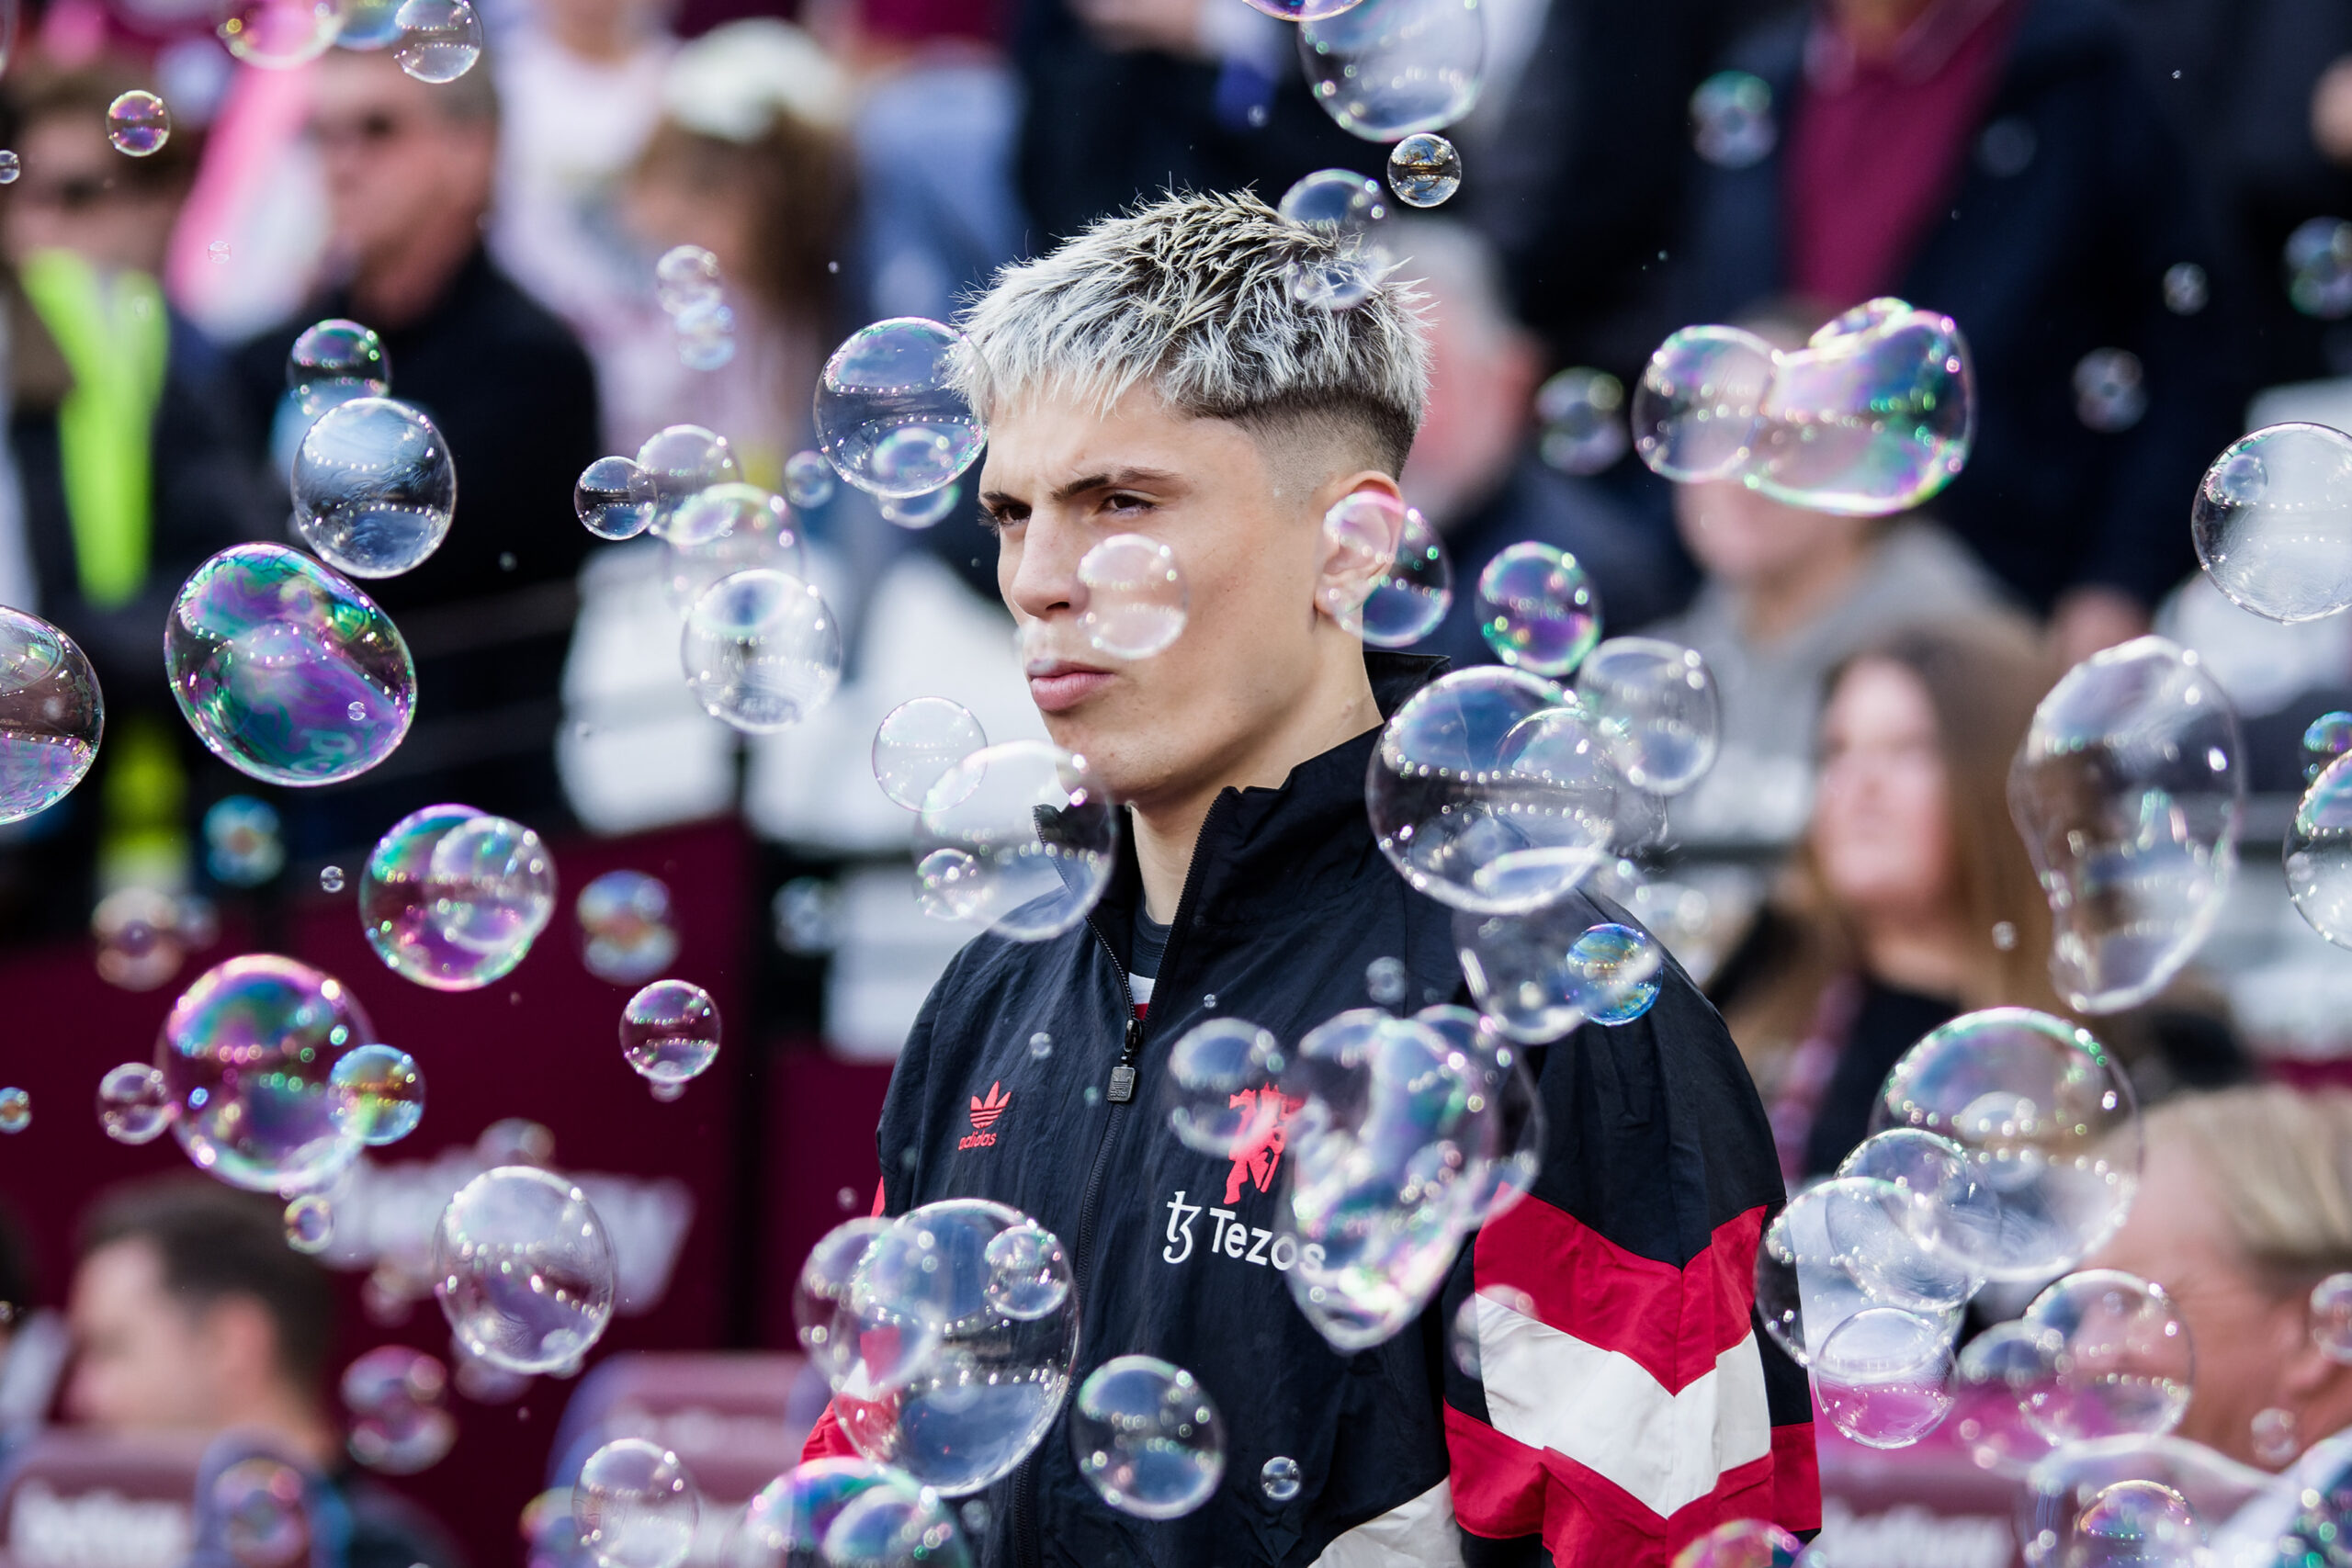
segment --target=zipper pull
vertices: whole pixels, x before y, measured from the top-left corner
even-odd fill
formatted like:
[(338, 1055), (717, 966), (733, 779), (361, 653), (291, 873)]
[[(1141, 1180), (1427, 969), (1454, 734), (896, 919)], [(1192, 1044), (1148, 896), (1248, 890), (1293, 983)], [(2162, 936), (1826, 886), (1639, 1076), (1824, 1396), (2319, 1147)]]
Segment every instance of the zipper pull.
[(1142, 1042), (1143, 1028), (1141, 1020), (1132, 1017), (1127, 1020), (1121, 1056), (1111, 1076), (1108, 1096), (1110, 1102), (1116, 1104), (1129, 1103), (1134, 1098), (1137, 1071), (1135, 1065)]

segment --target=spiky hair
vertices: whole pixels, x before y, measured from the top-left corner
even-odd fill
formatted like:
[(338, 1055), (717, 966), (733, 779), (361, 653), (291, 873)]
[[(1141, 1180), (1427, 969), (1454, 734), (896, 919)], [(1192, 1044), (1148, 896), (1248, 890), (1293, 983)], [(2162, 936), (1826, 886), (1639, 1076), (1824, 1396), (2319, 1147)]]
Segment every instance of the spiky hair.
[(1007, 266), (959, 319), (976, 351), (962, 361), (958, 387), (984, 415), (1039, 392), (1067, 396), (1105, 410), (1139, 384), (1152, 383), (1166, 406), (1187, 415), (1231, 420), (1264, 438), (1311, 426), (1353, 427), (1368, 438), (1366, 455), (1393, 473), (1400, 469), (1425, 409), (1429, 359), (1419, 293), (1385, 277), (1352, 310), (1326, 310), (1293, 298), (1290, 269), (1337, 262), (1351, 244), (1330, 229), (1291, 223), (1252, 194), (1172, 195), (1096, 223), (1042, 259)]

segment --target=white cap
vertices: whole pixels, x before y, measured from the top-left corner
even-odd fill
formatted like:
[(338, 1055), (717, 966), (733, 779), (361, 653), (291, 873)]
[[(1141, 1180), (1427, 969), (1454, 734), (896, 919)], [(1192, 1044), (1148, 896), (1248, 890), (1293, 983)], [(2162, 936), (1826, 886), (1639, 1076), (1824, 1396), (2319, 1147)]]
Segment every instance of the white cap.
[(695, 133), (741, 143), (760, 139), (779, 111), (820, 128), (838, 128), (845, 121), (851, 104), (848, 74), (802, 28), (773, 18), (752, 18), (727, 23), (684, 45), (673, 59), (663, 81), (663, 109), (668, 119)]

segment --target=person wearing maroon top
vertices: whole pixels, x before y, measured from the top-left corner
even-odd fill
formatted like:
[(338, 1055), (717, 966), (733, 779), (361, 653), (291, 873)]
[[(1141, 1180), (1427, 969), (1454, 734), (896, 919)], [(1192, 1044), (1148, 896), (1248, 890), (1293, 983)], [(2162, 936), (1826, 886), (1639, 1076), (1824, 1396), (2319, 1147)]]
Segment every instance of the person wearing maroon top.
[[(1829, 0), (1750, 37), (1728, 62), (1770, 86), (1779, 135), (1772, 152), (1746, 168), (1710, 168), (1700, 176), (1674, 282), (1676, 313), (1685, 321), (1726, 321), (1772, 298), (1799, 295), (1834, 310), (1888, 293), (1955, 317), (1973, 348), (1978, 391), (1976, 438), (1967, 468), (1937, 502), (1938, 513), (2022, 599), (2051, 616), (2055, 648), (2069, 661), (2144, 630), (2152, 604), (2194, 565), (2185, 519), (2201, 468), (2236, 434), (2244, 393), (2203, 203), (2115, 17), (2100, 0)], [(2146, 409), (2135, 421), (2092, 429), (2077, 412), (2076, 366), (2097, 350), (2125, 350), (2142, 366)]]

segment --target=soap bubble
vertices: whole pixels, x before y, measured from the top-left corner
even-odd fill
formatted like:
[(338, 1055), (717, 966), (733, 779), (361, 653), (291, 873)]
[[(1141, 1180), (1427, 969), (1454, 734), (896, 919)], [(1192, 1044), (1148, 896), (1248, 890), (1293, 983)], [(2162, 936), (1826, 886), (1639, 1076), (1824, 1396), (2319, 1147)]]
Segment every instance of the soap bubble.
[(1270, 1501), (1279, 1504), (1290, 1502), (1297, 1496), (1302, 1487), (1301, 1467), (1296, 1460), (1284, 1455), (1277, 1455), (1268, 1460), (1261, 1468), (1260, 1479), (1261, 1489)]
[(1385, 239), (1390, 212), (1387, 194), (1378, 182), (1353, 170), (1331, 168), (1310, 172), (1287, 187), (1276, 209), (1285, 221), (1319, 229), (1376, 270), (1394, 259)]
[(575, 1366), (608, 1326), (614, 1305), (616, 1269), (613, 1248), (603, 1223), (580, 1190), (557, 1176), (533, 1167), (503, 1166), (486, 1171), (458, 1190), (440, 1215), (432, 1244), (434, 1291), (465, 1353), (509, 1372), (543, 1373)]
[(447, 444), (427, 416), (406, 403), (385, 398), (358, 398), (329, 409), (310, 425), (296, 453), (291, 472), (296, 526), (304, 540), (328, 563), (351, 575), (366, 578), (388, 577), (410, 570), (431, 556), (447, 536), (456, 502), (456, 474)]
[(1598, 474), (1614, 465), (1630, 447), (1623, 383), (1612, 374), (1588, 367), (1573, 367), (1555, 373), (1539, 388), (1534, 404), (1539, 423), (1538, 452), (1544, 461), (1557, 471), (1577, 476)]
[(574, 492), (575, 512), (584, 527), (602, 539), (616, 540), (631, 538), (648, 530), (656, 510), (651, 482), (635, 462), (625, 457), (609, 456), (596, 459), (584, 469), (576, 483)]
[(1660, 950), (1645, 931), (1621, 924), (1600, 923), (1588, 929), (1567, 951), (1565, 965), (1571, 979), (1571, 998), (1592, 1022), (1608, 1026), (1622, 1025), (1644, 1015), (1654, 1003), (1659, 991), (1657, 976), (1664, 964)]
[(300, 333), (288, 353), (287, 384), (304, 419), (315, 420), (331, 408), (358, 398), (382, 398), (390, 390), (390, 361), (378, 333), (360, 323), (337, 317), (319, 321)]
[(582, 940), (583, 963), (592, 974), (615, 984), (635, 985), (654, 977), (670, 966), (679, 950), (679, 939), (672, 919), (671, 897), (665, 884), (639, 871), (617, 870), (599, 875), (583, 887), (574, 908)]
[[(311, 1519), (303, 1472), (272, 1456), (250, 1454), (221, 1468), (205, 1489), (200, 1470), (195, 1527), (198, 1538), (216, 1540), (237, 1568), (291, 1568), (309, 1560), (312, 1546)], [(229, 1452), (246, 1451), (242, 1442)]]
[(2333, 1359), (2352, 1364), (2352, 1273), (2331, 1274), (2313, 1287), (2311, 1296), (2311, 1314), (2314, 1342)]
[(1032, 1222), (999, 1233), (987, 1244), (983, 1254), (991, 1274), (985, 1292), (989, 1308), (1014, 1321), (1034, 1322), (1057, 1311), (1072, 1289), (1072, 1269), (1057, 1237)]
[(1556, 685), (1526, 672), (1489, 666), (1446, 674), (1416, 693), (1398, 708), (1382, 733), (1367, 779), (1367, 806), (1381, 849), (1414, 887), (1454, 907), (1484, 913), (1520, 913), (1542, 908), (1571, 889), (1606, 856), (1619, 784), (1600, 740)]
[(2311, 722), (2302, 738), (2302, 749), (2305, 760), (2304, 776), (2307, 783), (2315, 780), (2333, 760), (2352, 750), (2352, 713), (2337, 710), (2324, 714)]
[(21, 1088), (9, 1087), (0, 1089), (0, 1134), (15, 1134), (26, 1130), (30, 1123), (32, 1108), (29, 1094)]
[(2301, 798), (2284, 841), (2283, 859), (2289, 891), (2297, 909), (2311, 927), (2339, 946), (2352, 946), (2352, 762), (2339, 756), (2320, 773)]
[(1477, 589), (1478, 626), (1489, 648), (1504, 664), (1557, 679), (1570, 673), (1598, 642), (1602, 623), (1599, 592), (1573, 556), (1539, 541), (1521, 541), (1498, 554), (1480, 574)]
[(2104, 1486), (2076, 1517), (2064, 1561), (2065, 1568), (2182, 1568), (2205, 1556), (2195, 1514), (2182, 1494), (2154, 1480), (2129, 1479)]
[(1298, 22), (1320, 19), (1340, 14), (1360, 4), (1362, 0), (1248, 0), (1254, 8), (1278, 20)]
[(1732, 327), (1693, 326), (1671, 333), (1651, 356), (1634, 390), (1631, 412), (1634, 446), (1645, 463), (1660, 475), (1679, 483), (1736, 477), (1748, 463), (1761, 436), (1761, 412), (1776, 371), (1776, 353), (1769, 343), (1750, 333)]
[(703, 593), (687, 618), (681, 649), (689, 687), (707, 713), (747, 733), (771, 733), (795, 725), (831, 698), (842, 674), (842, 651), (838, 623), (816, 589), (790, 573), (768, 569), (751, 569), (725, 577)]
[(1922, 1195), (1934, 1205), (1931, 1229), (1927, 1238), (1932, 1247), (1981, 1281), (1988, 1262), (1998, 1258), (2003, 1210), (1998, 1193), (1964, 1148), (1953, 1140), (1918, 1127), (1890, 1126), (1869, 1136), (1840, 1162), (1836, 1174), (1882, 1179)]
[(107, 1071), (101, 1080), (97, 1095), (97, 1109), (102, 1128), (113, 1141), (130, 1145), (144, 1145), (163, 1134), (175, 1109), (162, 1072), (153, 1066), (135, 1062), (122, 1064)]
[(1998, 1199), (1997, 1229), (1975, 1219), (1941, 1227), (1940, 1241), (1987, 1279), (2013, 1281), (2042, 1280), (2071, 1267), (2115, 1233), (2137, 1190), (2143, 1136), (2131, 1084), (2109, 1052), (2086, 1031), (2050, 1015), (2017, 1007), (1967, 1013), (1930, 1032), (1907, 1051), (1887, 1077), (1872, 1116), (1872, 1128), (1919, 1127), (1946, 1138), (1966, 1156), (1969, 1176)]
[(403, 0), (395, 16), (399, 35), (394, 48), (395, 59), (404, 73), (418, 80), (435, 85), (452, 82), (473, 67), (482, 52), (484, 31), (477, 14), (467, 0)]
[(877, 728), (872, 751), (872, 766), (877, 784), (893, 803), (910, 810), (922, 810), (929, 792), (951, 768), (988, 744), (978, 719), (961, 705), (941, 697), (917, 697), (892, 708)]
[(910, 530), (921, 530), (933, 526), (954, 512), (962, 494), (960, 484), (949, 484), (937, 490), (910, 498), (882, 498), (876, 509), (883, 519), (894, 525)]
[(815, 400), (815, 423), (824, 456), (843, 479), (877, 496), (907, 498), (935, 491), (956, 479), (973, 463), (987, 442), (987, 429), (977, 412), (949, 381), (956, 366), (971, 350), (961, 332), (922, 318), (897, 318), (874, 323), (851, 334), (826, 362)]
[(371, 599), (341, 574), (280, 545), (249, 543), (220, 551), (197, 569), (178, 592), (166, 625), (166, 669), (180, 709), (209, 750), (252, 777), (281, 785), (311, 785), (340, 782), (365, 773), (390, 754), (407, 732), (416, 693), (414, 666), (398, 629)]
[(2025, 1409), (2028, 1421), (2055, 1443), (2120, 1436), (2160, 1438), (2177, 1425), (2188, 1404), (2195, 1372), (2195, 1354), (2189, 1332), (2161, 1286), (2118, 1270), (2094, 1269), (2068, 1275), (2047, 1287), (2026, 1310), (2022, 1322), (2057, 1334), (2061, 1346), (2055, 1383)]
[(2050, 1328), (2014, 1320), (1995, 1324), (1968, 1342), (1959, 1357), (1953, 1429), (1964, 1451), (1977, 1467), (2018, 1475), (2050, 1451), (2052, 1441), (2028, 1420), (2029, 1410), (2054, 1400), (2064, 1340)]
[(456, 1438), (456, 1423), (446, 1408), (448, 1371), (436, 1358), (401, 1345), (386, 1345), (366, 1352), (349, 1363), (340, 1381), (340, 1394), (350, 1417), (347, 1446), (354, 1459), (369, 1469), (390, 1474), (413, 1474), (428, 1468), (446, 1456)]
[(1121, 660), (1143, 660), (1164, 650), (1181, 635), (1186, 621), (1190, 595), (1171, 549), (1166, 545), (1139, 535), (1121, 534), (1105, 538), (1086, 551), (1077, 573), (1087, 596), (1080, 625), (1093, 649)]
[[(848, 1501), (825, 1532), (820, 1554), (827, 1568), (971, 1568), (973, 1557), (956, 1530), (955, 1517), (937, 1494), (894, 1474), (887, 1483), (865, 1490)], [(966, 1517), (986, 1525), (986, 1503), (977, 1498), (963, 1505)]]
[(1669, 1568), (1793, 1568), (1804, 1547), (1793, 1535), (1763, 1519), (1748, 1518), (1727, 1521), (1688, 1543), (1675, 1556)]
[(731, 1568), (820, 1568), (821, 1548), (830, 1527), (850, 1504), (872, 1489), (886, 1488), (906, 1492), (917, 1491), (902, 1475), (860, 1460), (828, 1457), (805, 1462), (769, 1482), (746, 1506), (718, 1561)]
[(728, 441), (711, 431), (699, 425), (682, 424), (666, 427), (642, 444), (635, 459), (652, 492), (655, 507), (650, 529), (657, 535), (665, 534), (670, 514), (684, 502), (717, 485), (741, 480), (741, 470)]
[(161, 987), (176, 976), (190, 946), (209, 945), (215, 936), (201, 900), (178, 898), (154, 889), (132, 885), (119, 889), (101, 899), (92, 914), (91, 929), (97, 946), (96, 968), (104, 982), (127, 990), (142, 991)]
[(2195, 953), (2217, 921), (2236, 866), (2236, 838), (2245, 778), (2237, 721), (2226, 696), (2191, 652), (2156, 637), (2143, 637), (2097, 654), (2070, 670), (2041, 702), (2008, 774), (2009, 806), (2051, 905), (2055, 930), (2050, 971), (2060, 993), (2079, 1011), (2106, 1012), (2137, 1005), (2156, 994)]
[(1410, 976), (1402, 961), (1390, 955), (1374, 959), (1366, 967), (1366, 991), (1371, 1000), (1379, 1006), (1393, 1007), (1404, 1002), (1408, 993)]
[(551, 919), (556, 896), (556, 874), (551, 856), (536, 832), (507, 818), (478, 814), (456, 824), (432, 845), (426, 871), (432, 921), (441, 935), (462, 949), (497, 957), (526, 950)]
[(334, 1123), (331, 1073), (345, 1051), (374, 1034), (356, 998), (333, 976), (291, 958), (261, 953), (234, 957), (207, 971), (175, 1002), (163, 1025), (156, 1055), (176, 1111), (172, 1131), (196, 1165), (230, 1185), (252, 1190), (289, 1193), (322, 1187), (351, 1163), (360, 1145)]
[(1080, 1474), (1110, 1507), (1143, 1519), (1174, 1519), (1198, 1509), (1216, 1491), (1225, 1471), (1225, 1430), (1215, 1404), (1188, 1371), (1153, 1357), (1131, 1354), (1115, 1357), (1090, 1373), (1079, 1389), (1070, 1423), (1071, 1443)]
[[(114, 98), (106, 115), (109, 140), (118, 150), (130, 156), (148, 156), (160, 150), (170, 137), (170, 118), (162, 100), (151, 92), (131, 89)], [(305, 0), (292, 0), (292, 4), (302, 5)]]
[(1266, 1030), (1236, 1016), (1214, 1017), (1189, 1031), (1170, 1048), (1167, 1072), (1170, 1083), (1169, 1125), (1181, 1143), (1197, 1152), (1231, 1160), (1238, 1151), (1262, 1147), (1277, 1124), (1299, 1109), (1296, 1097), (1285, 1099), (1276, 1086), (1286, 1064), (1278, 1040)]
[(330, 864), (322, 868), (319, 876), (319, 884), (322, 892), (332, 895), (340, 893), (344, 886), (344, 874), (340, 866)]
[(376, 1147), (396, 1142), (417, 1127), (424, 1111), (425, 1088), (423, 1076), (412, 1055), (384, 1044), (367, 1044), (351, 1051), (339, 1061), (331, 1074), (332, 1112), (338, 1129), (363, 1144)]
[(1463, 1299), (1449, 1328), (1449, 1348), (1453, 1363), (1473, 1379), (1483, 1377), (1482, 1322), (1493, 1320), (1501, 1333), (1511, 1333), (1519, 1318), (1541, 1320), (1540, 1309), (1530, 1293), (1509, 1285), (1487, 1284)]
[(1875, 1449), (1903, 1448), (1917, 1442), (1940, 1424), (1952, 1407), (1952, 1339), (1940, 1322), (1897, 1307), (1869, 1307), (1842, 1321), (1824, 1340), (1813, 1367), (1815, 1393), (1838, 1431), (1851, 1439)]
[(1456, 147), (1446, 138), (1427, 132), (1403, 138), (1391, 149), (1387, 167), (1387, 183), (1399, 200), (1413, 208), (1425, 209), (1442, 205), (1456, 192), (1462, 181), (1462, 162)]
[(786, 460), (784, 471), (785, 495), (794, 508), (807, 510), (820, 508), (830, 502), (835, 492), (835, 478), (830, 466), (820, 453), (805, 450), (795, 454)]
[(1039, 740), (1018, 740), (982, 748), (947, 770), (928, 794), (914, 847), (926, 913), (968, 922), (1016, 940), (1040, 941), (1063, 933), (1081, 921), (1106, 887), (1115, 857), (1118, 813), (1082, 758)]
[(1523, 1055), (1488, 1021), (1469, 1009), (1449, 1004), (1424, 1008), (1413, 1019), (1433, 1032), (1459, 1060), (1448, 1062), (1464, 1099), (1449, 1130), (1450, 1161), (1459, 1156), (1458, 1198), (1463, 1224), (1474, 1227), (1508, 1210), (1531, 1190), (1541, 1168), (1546, 1122), (1537, 1088)]
[[(453, 803), (422, 808), (395, 823), (374, 846), (363, 871), (357, 897), (361, 928), (372, 950), (395, 974), (431, 989), (453, 991), (477, 989), (506, 976), (522, 961), (551, 911), (554, 889), (544, 850), (527, 829)], [(444, 860), (439, 853), (454, 839), (458, 846)]]
[(2072, 372), (2077, 419), (2088, 429), (2103, 433), (2120, 432), (2135, 426), (2146, 412), (2148, 399), (2144, 369), (2139, 357), (2129, 351), (2111, 347), (2096, 349), (2083, 355)]
[(1670, 795), (1687, 789), (1706, 773), (1714, 760), (1720, 728), (1720, 704), (1712, 673), (1698, 651), (1659, 639), (1628, 637), (1602, 641), (1580, 662), (1576, 688), (1616, 767), (1628, 784), (1649, 795)]
[(1770, 85), (1751, 73), (1735, 70), (1720, 72), (1703, 81), (1692, 94), (1689, 108), (1695, 147), (1703, 161), (1719, 167), (1736, 169), (1750, 168), (1770, 154), (1777, 145), (1778, 132)]
[[(342, 27), (341, 6), (334, 0), (232, 0), (216, 31), (232, 54), (249, 64), (269, 69), (289, 70), (318, 58), (335, 41)], [(137, 150), (143, 153), (156, 151), (169, 132), (167, 119), (153, 131), (153, 144)], [(162, 106), (156, 104), (153, 112), (160, 118)]]
[(0, 824), (17, 822), (53, 805), (80, 784), (95, 760), (104, 729), (104, 705), (97, 678), (82, 650), (63, 633), (39, 617), (0, 606)]
[(0, 150), (0, 186), (15, 183), (21, 174), (21, 160), (18, 154), (12, 150)]
[(2289, 298), (2299, 312), (2324, 320), (2339, 320), (2352, 313), (2352, 222), (2332, 217), (2318, 217), (2306, 220), (2290, 233), (2283, 252)]
[(2167, 310), (2177, 315), (2187, 316), (2199, 313), (2210, 300), (2210, 286), (2206, 271), (2195, 263), (2177, 263), (2165, 270), (2162, 281), (2162, 293)]
[(1342, 129), (1369, 141), (1394, 141), (1419, 132), (1439, 131), (1470, 112), (1483, 85), (1486, 48), (1484, 16), (1475, 0), (1363, 0), (1344, 12), (1301, 24), (1297, 40), (1305, 74), (1317, 102)]
[[(876, 1241), (894, 1231), (895, 1221), (876, 1216), (853, 1218), (833, 1228), (812, 1247), (795, 1280), (793, 1305), (797, 1340), (832, 1388), (845, 1387), (854, 1368), (875, 1387), (888, 1382), (896, 1369), (918, 1367), (937, 1345), (937, 1330), (901, 1314), (888, 1322), (862, 1323), (848, 1303), (858, 1266)], [(888, 1338), (868, 1340), (869, 1329), (887, 1330)]]
[(572, 1517), (581, 1542), (603, 1568), (677, 1568), (690, 1550), (700, 1517), (701, 1498), (677, 1454), (644, 1438), (622, 1438), (600, 1446), (583, 1463), (572, 1491)]
[(1337, 582), (1322, 589), (1324, 607), (1337, 624), (1374, 647), (1398, 648), (1419, 641), (1442, 622), (1453, 600), (1453, 566), (1438, 535), (1420, 513), (1385, 491), (1363, 490), (1342, 498), (1324, 515), (1323, 529), (1326, 544), (1343, 553), (1344, 577), (1370, 589), (1361, 599)]
[(2334, 615), (2352, 604), (2352, 572), (2343, 558), (2352, 547), (2352, 436), (2315, 423), (2284, 423), (2266, 427), (2231, 443), (2210, 466), (2197, 490), (2192, 510), (2192, 536), (2202, 567), (2215, 587), (2236, 604), (2270, 619), (2290, 624)]
[(707, 249), (687, 243), (671, 247), (657, 260), (654, 270), (656, 298), (662, 310), (673, 316), (718, 300), (721, 295), (721, 271), (716, 256)]
[(251, 887), (267, 882), (283, 868), (285, 856), (277, 812), (264, 800), (241, 795), (223, 797), (208, 808), (203, 820), (207, 869), (217, 881), (232, 887)]
[(334, 1225), (334, 1211), (327, 1199), (318, 1194), (311, 1193), (296, 1197), (287, 1204), (282, 1217), (288, 1245), (294, 1250), (307, 1254), (318, 1254), (333, 1243)]
[(1889, 1305), (1931, 1319), (1949, 1333), (1980, 1278), (1954, 1265), (1939, 1248), (1934, 1205), (1925, 1196), (1875, 1178), (1838, 1177), (1801, 1191), (1767, 1226), (1756, 1259), (1756, 1300), (1758, 1317), (1770, 1336), (1801, 1365), (1815, 1365), (1835, 1331), (1860, 1312)]
[(1785, 503), (1841, 515), (1883, 515), (1913, 507), (1942, 490), (1963, 468), (1973, 438), (1973, 375), (1969, 350), (1954, 321), (1894, 299), (1878, 299), (1848, 311), (1816, 332), (1803, 349), (1778, 355), (1750, 457), (1740, 475), (1753, 489)]
[(678, 502), (657, 527), (667, 542), (665, 587), (671, 602), (683, 617), (717, 582), (738, 572), (754, 569), (775, 570), (807, 582), (809, 575), (800, 539), (782, 498), (752, 485), (731, 482), (713, 486)]
[(715, 1059), (721, 1041), (718, 1010), (708, 992), (685, 981), (662, 980), (642, 988), (625, 1007), (618, 1032), (624, 1056), (634, 1070), (655, 1085), (684, 1083), (702, 1074)]
[(2293, 1461), (2301, 1451), (2302, 1446), (2298, 1434), (2296, 1419), (2291, 1411), (2275, 1406), (2257, 1411), (2249, 1423), (2251, 1442), (2256, 1460), (2267, 1465), (2282, 1466)]
[[(1078, 1341), (1077, 1299), (1073, 1292), (1035, 1319), (1007, 1315), (990, 1302), (1006, 1283), (990, 1247), (1000, 1236), (1033, 1224), (1016, 1211), (984, 1200), (958, 1199), (925, 1205), (899, 1219), (859, 1258), (845, 1298), (860, 1359), (845, 1373), (834, 1408), (845, 1434), (865, 1458), (903, 1469), (918, 1483), (952, 1496), (977, 1491), (1011, 1472), (1050, 1428), (1067, 1395)], [(927, 1348), (916, 1358), (899, 1354), (904, 1331)]]

